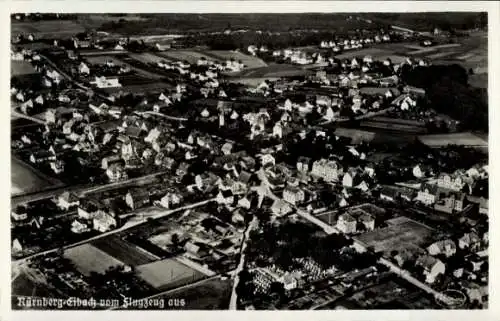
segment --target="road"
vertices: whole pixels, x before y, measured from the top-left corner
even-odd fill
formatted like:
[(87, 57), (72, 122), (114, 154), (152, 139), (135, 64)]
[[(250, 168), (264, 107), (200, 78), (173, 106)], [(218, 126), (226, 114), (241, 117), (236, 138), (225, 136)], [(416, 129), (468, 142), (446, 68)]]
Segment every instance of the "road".
[[(154, 220), (166, 217), (175, 213), (181, 211), (188, 209), (192, 209), (206, 204), (210, 202), (215, 200), (215, 198), (210, 199), (187, 205), (174, 209), (165, 211), (150, 217), (146, 220), (139, 221), (135, 222), (129, 222), (121, 227), (98, 235), (85, 240), (80, 241), (69, 245), (64, 246), (63, 249), (66, 249), (74, 247), (90, 242), (112, 235), (118, 233), (123, 232), (131, 228), (139, 226), (148, 222), (151, 220)], [(41, 256), (49, 254), (55, 252), (60, 249), (60, 247), (48, 250), (32, 254), (26, 257), (17, 260), (13, 260), (12, 263), (17, 264), (22, 264), (31, 259)]]
[(152, 179), (165, 174), (166, 171), (159, 172), (139, 177), (116, 182), (110, 183), (104, 185), (86, 184), (60, 187), (44, 191), (20, 195), (18, 195), (11, 197), (11, 207), (20, 204), (50, 198), (61, 194), (66, 191), (74, 193), (82, 196), (91, 193), (102, 191), (104, 191), (115, 188), (124, 187), (131, 185), (144, 183)]
[[(29, 120), (38, 124), (44, 125), (46, 124), (45, 121), (42, 120), (38, 118), (29, 116), (25, 114), (17, 112), (16, 110), (12, 109), (11, 110), (11, 116), (13, 116), (19, 118), (23, 118)], [(22, 127), (33, 126), (31, 125), (26, 125), (22, 126), (19, 127)]]
[(171, 120), (183, 121), (187, 121), (188, 120), (187, 118), (177, 117), (166, 115), (162, 113), (151, 111), (148, 111), (144, 112), (134, 112), (137, 114), (141, 116), (148, 115), (152, 115), (165, 118)]
[(258, 221), (255, 215), (252, 220), (249, 224), (243, 238), (240, 253), (240, 261), (238, 266), (234, 274), (234, 280), (232, 292), (229, 306), (229, 310), (237, 310), (237, 296), (236, 289), (239, 282), (239, 274), (243, 269), (245, 265), (245, 252), (248, 242), (250, 236), (250, 232), (258, 225)]

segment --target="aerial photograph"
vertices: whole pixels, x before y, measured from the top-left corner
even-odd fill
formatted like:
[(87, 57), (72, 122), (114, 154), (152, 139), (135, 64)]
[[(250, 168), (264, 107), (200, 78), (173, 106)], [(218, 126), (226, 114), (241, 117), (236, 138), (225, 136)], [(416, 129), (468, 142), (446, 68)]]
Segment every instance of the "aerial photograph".
[(488, 309), (489, 162), (488, 151), (488, 12), (420, 12), (306, 13), (300, 13), (14, 13), (10, 15), (10, 153), (11, 310), (459, 310)]

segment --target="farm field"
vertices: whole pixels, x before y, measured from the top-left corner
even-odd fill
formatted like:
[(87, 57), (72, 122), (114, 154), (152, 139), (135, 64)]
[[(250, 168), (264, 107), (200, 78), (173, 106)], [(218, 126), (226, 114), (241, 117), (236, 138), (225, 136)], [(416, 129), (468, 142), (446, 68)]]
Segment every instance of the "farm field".
[(109, 268), (114, 266), (123, 265), (123, 262), (120, 261), (94, 246), (89, 244), (84, 244), (79, 246), (71, 248), (65, 251), (64, 256), (72, 261), (75, 265), (78, 270), (83, 274), (88, 276), (92, 272), (103, 273)]
[(31, 22), (19, 22), (13, 21), (11, 25), (11, 37), (16, 37), (21, 34), (26, 35), (32, 33), (36, 38), (69, 37), (73, 36), (78, 33), (85, 31), (84, 27), (74, 21), (70, 20), (47, 20), (43, 21), (39, 21), (35, 24)]
[(269, 64), (271, 65), (250, 70), (246, 70), (240, 73), (234, 75), (234, 77), (243, 78), (250, 78), (277, 77), (275, 78), (284, 77), (303, 76), (307, 75), (311, 73), (311, 71), (305, 70), (299, 67), (293, 65), (287, 64)]
[(249, 69), (259, 68), (262, 67), (266, 67), (267, 65), (263, 60), (257, 57), (251, 56), (238, 51), (209, 50), (211, 51), (204, 51), (208, 58), (212, 58), (224, 61), (233, 58), (236, 60), (241, 60), (244, 65)]
[(400, 91), (396, 88), (392, 88), (372, 87), (362, 87), (361, 89), (360, 87), (360, 92), (364, 94), (373, 95), (383, 95), (389, 90), (395, 95), (393, 96), (398, 96), (400, 95)]
[(36, 191), (41, 190), (45, 188), (54, 186), (55, 181), (51, 182), (35, 172), (29, 167), (14, 157), (11, 157), (11, 195), (17, 195)]
[(184, 298), (186, 302), (184, 309), (195, 310), (223, 310), (228, 308), (232, 289), (232, 282), (229, 278), (226, 280), (222, 280), (219, 278), (214, 278), (192, 287), (170, 292), (164, 299), (173, 298)]
[(116, 92), (124, 91), (136, 93), (142, 93), (146, 92), (153, 93), (157, 92), (158, 93), (162, 92), (167, 89), (171, 90), (175, 86), (160, 81), (156, 82), (148, 83), (132, 85), (128, 85), (121, 87), (108, 88), (100, 89), (108, 94), (118, 93)]
[(424, 144), (430, 147), (440, 147), (445, 146), (450, 144), (457, 145), (467, 146), (488, 147), (488, 142), (485, 140), (469, 132), (465, 132), (463, 133), (440, 134), (432, 135), (427, 135), (419, 136), (418, 139)]
[(173, 259), (165, 259), (163, 260), (138, 266), (136, 268), (138, 276), (157, 290), (166, 290), (188, 284), (192, 283), (205, 277), (205, 275)]
[(13, 295), (28, 296), (37, 296), (42, 297), (51, 295), (51, 291), (41, 284), (36, 283), (29, 277), (24, 273), (19, 274), (12, 282), (12, 286), (11, 291)]
[(143, 250), (139, 249), (133, 245), (117, 236), (111, 236), (99, 240), (92, 243), (92, 245), (124, 263), (124, 264), (132, 266), (141, 265), (145, 264), (150, 263), (156, 260), (156, 257), (148, 253)]
[(29, 75), (38, 73), (35, 69), (29, 62), (25, 61), (11, 61), (11, 77)]
[(391, 225), (387, 227), (362, 234), (354, 238), (368, 246), (373, 246), (377, 252), (382, 251), (387, 254), (394, 250), (400, 251), (405, 249), (412, 250), (417, 250), (418, 247), (424, 247), (435, 239), (439, 237), (438, 232), (418, 222), (409, 219), (407, 220), (398, 222), (399, 224)]

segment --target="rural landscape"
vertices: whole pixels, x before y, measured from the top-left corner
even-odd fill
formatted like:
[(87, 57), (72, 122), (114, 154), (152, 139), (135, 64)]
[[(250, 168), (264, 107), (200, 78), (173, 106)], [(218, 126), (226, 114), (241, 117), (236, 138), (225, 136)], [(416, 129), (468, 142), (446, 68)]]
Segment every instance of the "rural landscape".
[(93, 14), (15, 13), (11, 15), (11, 162), (11, 273), (13, 310), (240, 310), (487, 309), (489, 277), (488, 30), (488, 15), (484, 12), (405, 13), (201, 14)]

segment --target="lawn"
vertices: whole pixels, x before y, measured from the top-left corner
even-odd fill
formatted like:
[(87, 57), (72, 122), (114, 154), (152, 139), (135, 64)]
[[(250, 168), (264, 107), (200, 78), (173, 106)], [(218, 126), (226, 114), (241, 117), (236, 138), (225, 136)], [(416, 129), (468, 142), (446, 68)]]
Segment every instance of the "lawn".
[(168, 296), (162, 297), (167, 300), (170, 298), (183, 298), (186, 302), (184, 309), (193, 310), (225, 310), (228, 308), (232, 289), (232, 282), (229, 278), (226, 280), (222, 280), (219, 278), (214, 278), (201, 283), (193, 287), (170, 292)]
[(35, 69), (29, 62), (25, 61), (11, 61), (11, 77), (29, 75), (38, 73)]
[(132, 266), (142, 265), (145, 264), (150, 263), (156, 260), (156, 257), (144, 251), (139, 249), (135, 246), (124, 240), (116, 236), (110, 236), (96, 241), (91, 244), (96, 247), (100, 250), (116, 258), (125, 264)]
[(202, 53), (192, 50), (170, 50), (168, 51), (160, 52), (156, 53), (161, 57), (163, 57), (176, 61), (186, 61), (191, 64), (196, 64), (199, 59), (203, 57), (208, 58), (206, 59), (210, 58), (206, 55)]
[(169, 60), (165, 58), (152, 53), (148, 53), (147, 52), (143, 53), (129, 53), (129, 56), (134, 59), (143, 63), (148, 64), (154, 63), (155, 64), (162, 61), (167, 61)]
[(184, 285), (192, 283), (205, 277), (205, 275), (173, 259), (165, 259), (163, 260), (138, 266), (136, 268), (139, 277), (156, 289), (166, 291), (164, 290), (175, 288)]
[(16, 159), (15, 157), (11, 157), (11, 195), (17, 195), (37, 191), (54, 185), (53, 183), (43, 178), (42, 175), (35, 173), (30, 167)]
[(72, 261), (75, 265), (78, 271), (87, 276), (92, 272), (103, 273), (111, 267), (121, 265), (124, 263), (117, 259), (107, 254), (103, 251), (89, 244), (84, 244), (79, 246), (71, 248), (65, 251), (64, 256)]
[(394, 250), (414, 249), (425, 246), (432, 242), (438, 236), (438, 232), (418, 222), (408, 219), (378, 230), (371, 231), (355, 237), (355, 238), (368, 246), (373, 246), (376, 251), (382, 251), (387, 254)]

